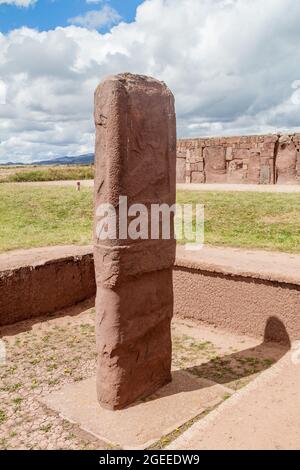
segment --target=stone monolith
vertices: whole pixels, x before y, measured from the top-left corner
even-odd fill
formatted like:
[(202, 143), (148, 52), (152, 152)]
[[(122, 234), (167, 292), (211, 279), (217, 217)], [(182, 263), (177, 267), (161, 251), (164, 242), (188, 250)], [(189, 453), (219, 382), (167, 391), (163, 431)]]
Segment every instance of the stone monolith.
[[(95, 194), (94, 254), (97, 287), (96, 310), (96, 327), (98, 360), (97, 371), (97, 390), (98, 400), (103, 407), (110, 409), (122, 409), (140, 398), (147, 397), (171, 380), (171, 320), (173, 313), (173, 296), (172, 269), (175, 259), (174, 220), (171, 221), (171, 237), (167, 239), (151, 239), (150, 214), (147, 224), (149, 238), (144, 237), (133, 240), (123, 228), (120, 234), (119, 216), (125, 213), (126, 208), (119, 198), (127, 196), (127, 205), (132, 211), (126, 219), (128, 224), (134, 221), (135, 204), (143, 204), (150, 211), (151, 205), (164, 203), (171, 207), (175, 202), (176, 186), (176, 123), (173, 95), (165, 84), (149, 77), (126, 74), (106, 78), (96, 89), (95, 96), (96, 149), (95, 156)], [(117, 238), (102, 239), (98, 228), (103, 220), (103, 212), (98, 210), (105, 204), (110, 204), (117, 213)]]

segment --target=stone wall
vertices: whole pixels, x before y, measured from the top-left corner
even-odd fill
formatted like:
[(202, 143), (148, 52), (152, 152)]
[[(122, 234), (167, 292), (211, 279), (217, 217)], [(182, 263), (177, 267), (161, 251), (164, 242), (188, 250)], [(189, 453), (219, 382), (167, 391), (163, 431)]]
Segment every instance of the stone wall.
[(210, 138), (184, 139), (178, 141), (177, 148), (177, 183), (225, 183), (248, 184), (300, 184), (300, 134), (292, 134), (290, 135), (268, 135)]
[(19, 250), (15, 252), (0, 254), (0, 326), (8, 325), (42, 316), (73, 306), (78, 303), (94, 296), (96, 291), (93, 252), (91, 247), (62, 246), (58, 247), (39, 248), (28, 250)]
[[(252, 260), (252, 269), (241, 257), (238, 264), (223, 257), (221, 261), (219, 255), (210, 260), (200, 251), (200, 259), (181, 248), (177, 250), (177, 258), (173, 273), (174, 291), (174, 312), (177, 317), (199, 321), (240, 334), (246, 334), (258, 338), (263, 336), (268, 319), (275, 316), (284, 324), (291, 341), (300, 339), (300, 318), (299, 314), (300, 294), (300, 279), (296, 269), (292, 269), (289, 263), (289, 274), (277, 254), (273, 267), (280, 266), (283, 275), (278, 275), (278, 270), (270, 269), (271, 259), (267, 264), (264, 258), (257, 267), (256, 262)], [(66, 247), (62, 246), (24, 250), (20, 260), (20, 250), (9, 255), (16, 260), (12, 263), (7, 253), (0, 254), (0, 327), (39, 317), (47, 318), (51, 312), (61, 315), (66, 314), (62, 310), (84, 300), (95, 296), (96, 290), (93, 251), (92, 247)], [(274, 336), (272, 340), (282, 340)]]

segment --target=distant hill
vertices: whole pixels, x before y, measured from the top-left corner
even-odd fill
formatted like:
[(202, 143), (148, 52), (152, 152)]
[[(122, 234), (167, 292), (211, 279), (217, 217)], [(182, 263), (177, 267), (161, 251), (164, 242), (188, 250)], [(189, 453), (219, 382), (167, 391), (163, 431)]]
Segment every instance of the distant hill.
[[(30, 163), (30, 165), (46, 166), (49, 165), (77, 165), (75, 164), (82, 165), (89, 165), (94, 163), (94, 154), (83, 154), (85, 155), (73, 156), (67, 156), (59, 157), (48, 160), (33, 162)], [(2, 163), (0, 162), (1, 167), (2, 166), (14, 166), (25, 165), (27, 164), (19, 163), (12, 163), (14, 162)]]

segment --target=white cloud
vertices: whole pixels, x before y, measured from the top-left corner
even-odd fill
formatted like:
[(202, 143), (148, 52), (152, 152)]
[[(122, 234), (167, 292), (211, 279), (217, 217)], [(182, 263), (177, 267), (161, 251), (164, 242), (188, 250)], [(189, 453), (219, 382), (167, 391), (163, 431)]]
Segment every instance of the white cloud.
[(83, 15), (77, 16), (69, 19), (68, 21), (69, 23), (85, 27), (89, 29), (100, 29), (107, 26), (109, 27), (115, 24), (121, 20), (120, 16), (116, 10), (105, 4), (100, 10), (92, 10), (87, 12)]
[(14, 5), (22, 7), (27, 7), (34, 4), (38, 0), (0, 0), (0, 5), (3, 4)]
[(1, 80), (0, 81), (0, 105), (5, 105), (6, 103), (6, 99), (7, 87), (5, 83)]
[(107, 34), (75, 26), (43, 32), (23, 28), (0, 36), (0, 77), (7, 87), (6, 106), (0, 106), (0, 160), (34, 160), (56, 155), (78, 154), (91, 151), (94, 143), (93, 110), (93, 92), (98, 82), (107, 75), (124, 71), (155, 76), (167, 83), (175, 95), (179, 136), (222, 135), (249, 133), (274, 132), (278, 130), (300, 130), (300, 111), (298, 82), (300, 75), (299, 65), (300, 61), (300, 3), (293, 0), (195, 0), (147, 0), (138, 8), (136, 20), (130, 24), (120, 23)]

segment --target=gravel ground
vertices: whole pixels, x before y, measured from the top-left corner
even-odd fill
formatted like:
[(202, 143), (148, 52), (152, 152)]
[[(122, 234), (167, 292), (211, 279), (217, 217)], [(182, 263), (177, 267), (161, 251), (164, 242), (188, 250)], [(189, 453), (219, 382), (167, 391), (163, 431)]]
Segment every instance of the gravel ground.
[[(45, 320), (23, 322), (15, 326), (2, 328), (0, 335), (6, 346), (7, 354), (6, 364), (0, 366), (0, 449), (48, 449), (109, 449), (113, 448), (81, 430), (78, 426), (70, 423), (48, 409), (38, 401), (41, 396), (59, 389), (65, 384), (83, 380), (95, 374), (96, 357), (94, 331), (95, 312), (88, 301), (74, 308), (59, 313), (63, 316), (49, 317)], [(193, 374), (210, 379), (218, 383), (227, 384), (232, 390), (236, 390), (248, 383), (261, 372), (273, 364), (281, 354), (281, 349), (276, 346), (260, 344), (256, 340), (230, 335), (207, 326), (175, 320), (173, 328), (173, 341), (174, 351), (173, 368), (186, 370)]]

